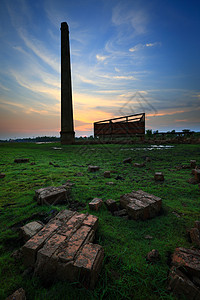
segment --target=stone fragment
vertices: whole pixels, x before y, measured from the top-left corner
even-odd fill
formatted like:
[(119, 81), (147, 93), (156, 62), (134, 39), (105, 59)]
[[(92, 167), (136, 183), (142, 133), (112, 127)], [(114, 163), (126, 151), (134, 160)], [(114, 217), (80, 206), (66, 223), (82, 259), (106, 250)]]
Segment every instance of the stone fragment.
[(94, 172), (99, 171), (100, 167), (98, 166), (94, 166), (90, 165), (89, 167), (88, 165), (88, 171), (90, 172)]
[(200, 232), (198, 228), (193, 228), (188, 232), (190, 232), (190, 236), (192, 243), (193, 243), (199, 247), (200, 247)]
[(190, 165), (182, 165), (181, 168), (184, 169), (190, 169), (191, 168)]
[(190, 164), (191, 169), (195, 169), (197, 165), (197, 164), (196, 160), (192, 160), (191, 159)]
[(127, 216), (127, 212), (126, 209), (121, 209), (123, 210), (119, 210), (114, 212), (114, 216), (120, 217), (124, 217)]
[(0, 178), (4, 178), (6, 176), (5, 173), (0, 173)]
[(180, 299), (196, 300), (200, 299), (200, 291), (198, 287), (194, 285), (194, 283), (182, 272), (178, 268), (172, 267), (170, 272), (169, 275), (168, 287), (170, 291), (172, 291), (174, 295)]
[(111, 199), (107, 199), (105, 202), (106, 206), (109, 211), (113, 213), (113, 212), (118, 211), (118, 207), (116, 201), (115, 201)]
[(66, 200), (69, 196), (70, 191), (64, 186), (57, 187), (49, 186), (51, 187), (42, 188), (35, 191), (35, 196), (38, 204), (45, 205), (43, 204), (51, 205), (55, 205), (64, 201), (66, 201)]
[(200, 250), (194, 250), (183, 248), (176, 248), (174, 253), (173, 254), (172, 259), (172, 263), (175, 267), (179, 267), (181, 271), (184, 270), (184, 272), (187, 272), (188, 276), (194, 277), (200, 277)]
[(19, 159), (15, 159), (14, 162), (17, 163), (28, 163), (29, 161), (29, 159), (25, 158), (21, 158)]
[(146, 162), (151, 162), (151, 158), (147, 156), (146, 159), (145, 157)]
[(198, 180), (193, 177), (191, 179), (190, 177), (187, 181), (188, 183), (193, 184), (198, 184)]
[(125, 159), (124, 158), (123, 163), (131, 163), (132, 162), (132, 158), (130, 157)]
[(6, 300), (26, 300), (25, 292), (23, 288), (20, 288), (13, 293), (13, 294), (6, 298)]
[(154, 239), (153, 238), (151, 235), (147, 235), (146, 234), (145, 239), (150, 240)]
[(106, 182), (106, 185), (114, 185), (116, 183), (112, 182)]
[(120, 205), (127, 210), (128, 215), (133, 219), (136, 220), (140, 219), (144, 220), (155, 217), (155, 216), (159, 214), (160, 211), (162, 206), (162, 202), (161, 198), (155, 196), (147, 193), (141, 190), (137, 190), (139, 191), (132, 191), (131, 193), (125, 194), (120, 197)]
[(197, 168), (196, 167), (196, 160), (190, 160), (190, 167), (193, 169)]
[(81, 172), (79, 172), (75, 174), (76, 175), (74, 176), (81, 177), (85, 175)]
[(89, 208), (92, 210), (97, 211), (99, 210), (103, 203), (102, 199), (98, 198), (94, 198), (89, 204)]
[(200, 221), (195, 221), (194, 224), (195, 222), (195, 226), (200, 232)]
[(199, 184), (200, 180), (200, 169), (195, 169), (195, 175), (194, 173), (195, 178)]
[(34, 222), (31, 222), (27, 224), (20, 228), (21, 232), (21, 236), (23, 237), (24, 241), (27, 241), (28, 240), (33, 236), (45, 226), (40, 223), (36, 221), (32, 221)]
[(158, 250), (154, 249), (147, 254), (147, 260), (152, 263), (156, 262), (160, 260), (160, 255)]
[(109, 171), (105, 171), (104, 174), (105, 179), (106, 178), (110, 178), (111, 176), (111, 172)]
[(134, 163), (135, 168), (136, 167), (139, 167), (140, 168), (145, 166), (145, 163)]
[(154, 175), (155, 182), (156, 181), (164, 181), (164, 176), (162, 172), (156, 172)]

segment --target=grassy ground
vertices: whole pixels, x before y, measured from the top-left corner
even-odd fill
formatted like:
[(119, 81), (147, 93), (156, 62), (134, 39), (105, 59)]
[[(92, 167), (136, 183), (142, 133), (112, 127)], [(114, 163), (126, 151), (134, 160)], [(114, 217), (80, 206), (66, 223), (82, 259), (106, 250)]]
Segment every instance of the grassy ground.
[[(58, 144), (6, 143), (0, 145), (0, 172), (6, 173), (6, 177), (0, 180), (0, 280), (1, 284), (0, 293), (0, 299), (4, 299), (19, 287), (24, 287), (28, 299), (53, 299), (174, 299), (172, 295), (167, 292), (167, 279), (169, 254), (178, 246), (188, 247), (192, 245), (187, 241), (186, 229), (193, 227), (193, 222), (199, 218), (200, 202), (200, 193), (198, 185), (192, 185), (186, 182), (191, 176), (191, 170), (187, 169), (176, 170), (175, 166), (182, 164), (189, 164), (190, 160), (195, 159), (200, 163), (200, 145), (174, 145), (175, 148), (147, 150), (145, 145), (90, 145), (62, 146)], [(98, 213), (89, 212), (99, 216), (99, 227), (97, 232), (96, 241), (104, 247), (105, 251), (104, 265), (95, 289), (91, 291), (76, 283), (57, 282), (49, 288), (42, 286), (39, 279), (30, 275), (22, 275), (25, 269), (20, 260), (16, 261), (11, 255), (13, 251), (19, 249), (21, 245), (16, 228), (16, 224), (37, 213), (51, 214), (52, 209), (62, 210), (68, 205), (53, 206), (38, 206), (33, 198), (36, 189), (51, 185), (59, 186), (69, 180), (76, 184), (72, 187), (72, 199), (86, 204), (82, 212), (89, 211), (88, 202), (96, 196), (105, 200), (111, 198), (119, 202), (120, 195), (134, 190), (141, 189), (162, 198), (163, 202), (163, 211), (161, 215), (148, 221), (134, 221), (112, 216), (104, 206)], [(131, 156), (134, 162), (142, 163), (147, 155), (152, 159), (144, 168), (137, 168), (130, 164), (123, 165), (122, 160)], [(155, 264), (148, 264), (145, 258), (147, 253), (153, 249), (160, 251), (161, 260)], [(162, 171), (166, 177), (164, 183), (156, 183), (153, 179), (154, 171)], [(29, 158), (35, 165), (28, 163), (18, 164), (14, 163), (14, 158)], [(87, 168), (89, 164), (100, 166), (101, 170), (96, 173), (88, 173)], [(110, 179), (102, 177), (105, 170), (114, 170)], [(145, 235), (150, 235), (154, 238), (150, 240), (145, 239)], [(105, 185), (109, 181), (115, 182), (113, 186)], [(79, 172), (84, 173), (80, 178), (75, 174)], [(52, 147), (61, 147), (61, 150), (56, 150)], [(54, 167), (49, 162), (59, 166)], [(117, 175), (122, 179), (116, 180)]]

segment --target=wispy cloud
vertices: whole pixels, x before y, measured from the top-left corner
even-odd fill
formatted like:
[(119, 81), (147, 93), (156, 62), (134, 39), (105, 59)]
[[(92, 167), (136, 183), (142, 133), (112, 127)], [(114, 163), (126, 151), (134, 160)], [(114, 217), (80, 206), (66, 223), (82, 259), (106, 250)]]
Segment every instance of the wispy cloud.
[(135, 52), (138, 51), (147, 47), (154, 47), (159, 46), (162, 44), (159, 42), (153, 42), (155, 43), (151, 43), (141, 44), (141, 43), (136, 45), (128, 50), (131, 52)]
[(107, 56), (103, 56), (98, 54), (96, 56), (97, 61), (103, 62), (104, 61), (107, 59)]
[(27, 47), (44, 62), (57, 72), (59, 72), (59, 68), (60, 64), (57, 57), (53, 54), (48, 51), (41, 41), (33, 37), (29, 38), (26, 33), (25, 30), (20, 29), (19, 32), (19, 34), (22, 39)]

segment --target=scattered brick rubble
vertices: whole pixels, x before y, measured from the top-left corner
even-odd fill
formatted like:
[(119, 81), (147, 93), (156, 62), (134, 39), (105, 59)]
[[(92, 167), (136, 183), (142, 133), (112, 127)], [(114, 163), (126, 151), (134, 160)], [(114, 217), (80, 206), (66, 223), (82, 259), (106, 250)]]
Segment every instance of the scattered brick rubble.
[(125, 159), (124, 158), (123, 163), (131, 163), (132, 162), (132, 158), (130, 157)]
[(197, 168), (196, 167), (196, 160), (190, 160), (190, 167), (193, 169)]
[(90, 172), (94, 172), (99, 171), (100, 167), (98, 166), (94, 166), (90, 165), (89, 167), (88, 165), (88, 171)]
[(0, 178), (4, 178), (6, 176), (5, 173), (0, 173)]
[(69, 198), (70, 194), (70, 186), (66, 185), (62, 185), (64, 186), (54, 187), (52, 186), (44, 188), (39, 189), (35, 191), (35, 197), (36, 199), (38, 204), (43, 205), (45, 204), (50, 205), (55, 205), (59, 203), (61, 203)]
[(106, 206), (108, 210), (112, 213), (115, 213), (113, 212), (118, 211), (118, 207), (116, 201), (115, 201), (111, 199), (107, 199), (105, 203)]
[(104, 252), (102, 247), (96, 244), (92, 244), (98, 224), (98, 217), (86, 214), (81, 214), (68, 210), (64, 210), (58, 214), (37, 233), (25, 243), (22, 249), (24, 264), (28, 267), (34, 267), (34, 274), (40, 277), (43, 282), (47, 284), (51, 283), (56, 279), (65, 281), (67, 280), (74, 282), (81, 281), (86, 286), (90, 288), (94, 287), (103, 263)]
[(192, 169), (192, 175), (195, 175), (193, 177), (188, 179), (187, 182), (191, 184), (196, 184), (200, 183), (200, 169), (199, 169), (195, 168), (197, 169)]
[(92, 210), (97, 211), (99, 210), (103, 203), (102, 199), (98, 198), (94, 198), (89, 204), (89, 208)]
[(158, 250), (154, 249), (148, 253), (146, 258), (148, 262), (153, 263), (154, 263), (160, 260), (160, 255)]
[(164, 176), (162, 172), (156, 172), (154, 175), (155, 182), (156, 181), (164, 181)]
[(111, 176), (111, 172), (109, 171), (105, 171), (104, 174), (105, 179), (106, 178), (110, 178)]
[(134, 163), (135, 168), (136, 167), (139, 167), (140, 168), (145, 166), (147, 164), (143, 163)]
[(120, 199), (120, 204), (122, 208), (126, 209), (127, 213), (128, 213), (129, 217), (135, 220), (141, 219), (144, 220), (151, 218), (152, 218), (158, 215), (160, 211), (162, 206), (162, 202), (161, 198), (155, 196), (147, 193), (141, 190), (137, 190), (139, 191), (133, 191), (130, 193), (121, 196)]
[(25, 158), (21, 158), (19, 159), (15, 159), (14, 162), (17, 163), (28, 163), (29, 161), (29, 159)]
[(190, 229), (189, 232), (190, 237), (191, 241), (193, 244), (198, 246), (199, 248), (200, 246), (200, 221), (195, 221), (195, 227)]
[(178, 297), (185, 297), (184, 299), (192, 300), (196, 300), (200, 299), (200, 250), (194, 250), (183, 248), (176, 248), (174, 253), (172, 257), (172, 267), (169, 274), (169, 279), (168, 286), (171, 291)]
[(6, 298), (6, 300), (26, 300), (25, 291), (24, 292), (23, 288), (20, 288), (13, 293), (13, 294)]

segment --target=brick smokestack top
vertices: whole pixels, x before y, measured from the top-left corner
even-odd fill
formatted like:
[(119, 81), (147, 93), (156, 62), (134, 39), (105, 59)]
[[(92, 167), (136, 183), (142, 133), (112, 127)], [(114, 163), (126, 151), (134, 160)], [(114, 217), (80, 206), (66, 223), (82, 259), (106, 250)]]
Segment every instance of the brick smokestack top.
[(69, 30), (68, 25), (66, 22), (62, 22), (61, 25), (61, 133), (60, 131), (61, 137), (61, 144), (73, 144), (74, 142), (74, 136), (75, 136), (73, 120), (73, 114), (72, 95), (71, 74), (70, 57), (69, 34)]

